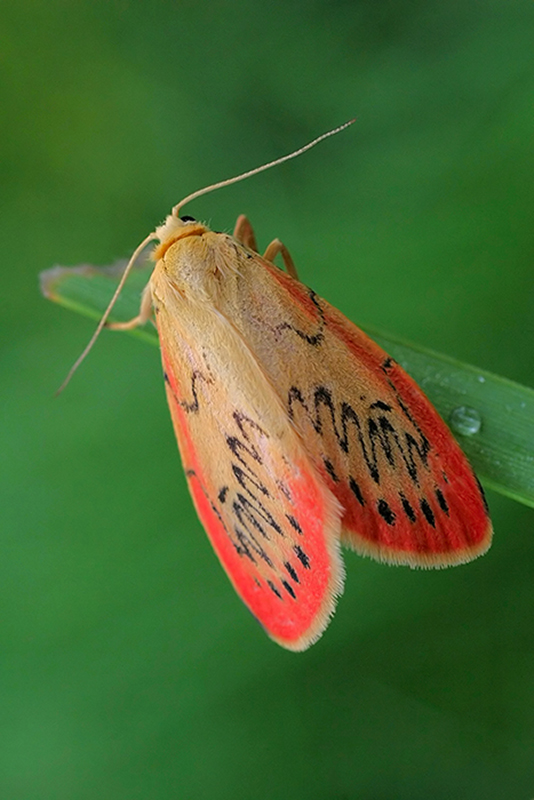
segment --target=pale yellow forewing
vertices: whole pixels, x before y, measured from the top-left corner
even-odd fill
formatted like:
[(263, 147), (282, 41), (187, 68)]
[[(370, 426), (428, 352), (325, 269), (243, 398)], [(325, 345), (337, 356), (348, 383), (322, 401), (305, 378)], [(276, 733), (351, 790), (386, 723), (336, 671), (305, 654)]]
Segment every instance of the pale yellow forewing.
[(340, 507), (315, 467), (276, 392), (235, 327), (210, 301), (199, 303), (181, 290), (160, 260), (150, 283), (161, 345), (168, 400), (190, 490), (201, 521), (235, 589), (272, 638), (289, 649), (304, 650), (322, 633), (334, 608), (335, 598), (342, 591), (343, 570), (339, 552)]

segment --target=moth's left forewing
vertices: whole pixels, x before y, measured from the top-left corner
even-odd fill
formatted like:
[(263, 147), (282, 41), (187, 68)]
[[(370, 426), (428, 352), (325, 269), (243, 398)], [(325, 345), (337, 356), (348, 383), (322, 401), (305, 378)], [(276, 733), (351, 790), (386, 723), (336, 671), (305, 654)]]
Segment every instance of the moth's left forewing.
[[(286, 410), (229, 317), (212, 303), (193, 304), (173, 286), (172, 275), (159, 269), (152, 280), (169, 405), (191, 494), (200, 518), (235, 589), (272, 638), (289, 649), (303, 650), (319, 637), (333, 612), (335, 601), (342, 588), (343, 569), (339, 551), (340, 507), (318, 472), (288, 418)], [(195, 243), (189, 248), (181, 247), (183, 256), (192, 265)]]

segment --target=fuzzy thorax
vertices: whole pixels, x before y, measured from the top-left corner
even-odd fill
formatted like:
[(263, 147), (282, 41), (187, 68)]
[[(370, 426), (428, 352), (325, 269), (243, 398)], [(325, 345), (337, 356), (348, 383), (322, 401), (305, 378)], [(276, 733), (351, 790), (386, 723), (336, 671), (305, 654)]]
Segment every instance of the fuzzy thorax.
[(164, 223), (156, 228), (156, 235), (159, 242), (153, 253), (153, 259), (156, 261), (163, 257), (165, 253), (172, 244), (178, 240), (187, 236), (201, 235), (208, 230), (204, 225), (193, 220), (182, 220), (180, 217), (170, 214), (166, 218)]

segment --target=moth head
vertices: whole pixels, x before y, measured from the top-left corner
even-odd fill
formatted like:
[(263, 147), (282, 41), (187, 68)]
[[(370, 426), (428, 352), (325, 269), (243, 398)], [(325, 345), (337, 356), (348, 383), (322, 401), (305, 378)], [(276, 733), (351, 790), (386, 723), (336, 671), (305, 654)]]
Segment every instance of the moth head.
[(208, 230), (206, 226), (196, 220), (191, 216), (185, 215), (181, 217), (174, 213), (166, 217), (165, 222), (156, 228), (155, 235), (159, 242), (155, 249), (152, 257), (156, 262), (163, 256), (171, 245), (180, 239), (190, 236), (196, 236), (201, 235)]

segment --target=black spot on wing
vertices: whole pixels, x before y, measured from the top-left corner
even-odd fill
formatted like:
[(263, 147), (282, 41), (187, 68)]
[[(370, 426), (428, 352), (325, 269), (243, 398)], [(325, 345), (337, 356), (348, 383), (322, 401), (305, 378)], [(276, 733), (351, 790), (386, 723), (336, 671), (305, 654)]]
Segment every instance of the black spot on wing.
[(486, 513), (487, 514), (489, 514), (489, 508), (485, 494), (482, 486), (476, 475), (475, 474), (475, 479), (477, 483), (483, 502)]
[(337, 483), (339, 479), (336, 473), (333, 465), (331, 461), (326, 458), (323, 458), (323, 462), (326, 470), (333, 481)]
[(422, 498), (420, 501), (420, 506), (424, 516), (428, 523), (433, 527), (435, 527), (435, 517), (433, 512), (426, 498)]
[(395, 525), (395, 514), (390, 507), (384, 498), (380, 498), (377, 503), (377, 509), (380, 515), (385, 521), (389, 525)]
[(446, 500), (442, 492), (439, 488), (435, 488), (435, 494), (439, 505), (443, 512), (449, 517), (449, 508)]
[(352, 492), (361, 506), (365, 506), (365, 501), (362, 494), (361, 490), (358, 484), (354, 478), (349, 474), (349, 486)]
[(380, 400), (378, 400), (371, 404), (370, 407), (372, 409), (379, 409), (385, 411), (393, 411), (392, 406)]
[(299, 545), (294, 546), (294, 550), (298, 558), (306, 569), (310, 569), (310, 560), (308, 555), (304, 552)]
[(287, 571), (290, 576), (296, 583), (300, 583), (298, 575), (296, 571), (290, 563), (290, 562), (285, 561), (284, 565)]
[(404, 512), (408, 518), (411, 523), (416, 523), (416, 515), (414, 510), (412, 506), (408, 500), (405, 496), (401, 494), (400, 496)]
[(286, 517), (291, 525), (297, 533), (302, 534), (302, 530), (301, 527), (296, 519), (292, 515), (286, 514)]
[(282, 580), (282, 584), (286, 590), (290, 595), (293, 599), (296, 599), (296, 593), (288, 582), (284, 580)]
[(273, 593), (280, 599), (282, 599), (282, 595), (271, 580), (266, 580), (267, 584)]
[(229, 486), (225, 486), (220, 489), (220, 490), (218, 494), (218, 498), (220, 503), (224, 504), (225, 503), (228, 491)]

